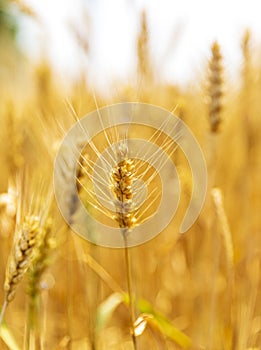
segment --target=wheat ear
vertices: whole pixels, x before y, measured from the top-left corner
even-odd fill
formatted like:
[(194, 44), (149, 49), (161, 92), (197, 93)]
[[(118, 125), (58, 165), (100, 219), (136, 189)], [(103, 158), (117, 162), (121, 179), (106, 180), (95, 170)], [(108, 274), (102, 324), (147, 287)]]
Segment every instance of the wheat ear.
[(138, 77), (141, 81), (142, 82), (148, 82), (152, 77), (152, 72), (149, 55), (149, 36), (148, 29), (147, 16), (145, 11), (143, 11), (141, 15), (140, 22), (140, 31), (138, 36), (137, 45), (138, 67), (137, 66), (138, 73)]
[(214, 187), (216, 179), (216, 167), (218, 152), (218, 146), (220, 126), (222, 121), (221, 115), (223, 106), (222, 107), (223, 85), (222, 75), (223, 71), (222, 62), (222, 57), (220, 47), (218, 43), (214, 42), (211, 48), (211, 58), (209, 64), (208, 91), (208, 114), (209, 128), (210, 132), (208, 134), (208, 150), (207, 157), (209, 176), (208, 174), (210, 187)]
[(211, 59), (209, 63), (209, 120), (211, 132), (215, 133), (219, 131), (220, 126), (222, 119), (221, 120), (222, 102), (222, 94), (223, 96), (222, 87), (222, 75), (223, 71), (222, 62), (222, 57), (219, 44), (215, 41), (211, 48), (211, 55), (212, 53)]
[(52, 219), (49, 218), (41, 231), (41, 233), (39, 236), (39, 243), (35, 251), (34, 257), (32, 263), (28, 271), (28, 293), (31, 299), (35, 298), (40, 291), (40, 280), (43, 274), (49, 265), (48, 260), (50, 253), (53, 249), (55, 245), (53, 237), (52, 228)]
[(0, 325), (3, 318), (4, 313), (7, 306), (15, 297), (17, 287), (19, 283), (22, 279), (26, 272), (32, 260), (34, 250), (36, 243), (36, 237), (39, 233), (40, 229), (39, 221), (39, 217), (35, 216), (26, 216), (20, 228), (17, 233), (17, 239), (14, 240), (14, 244), (11, 252), (9, 256), (6, 272), (5, 283), (4, 281), (5, 298), (4, 305), (2, 309), (0, 320)]

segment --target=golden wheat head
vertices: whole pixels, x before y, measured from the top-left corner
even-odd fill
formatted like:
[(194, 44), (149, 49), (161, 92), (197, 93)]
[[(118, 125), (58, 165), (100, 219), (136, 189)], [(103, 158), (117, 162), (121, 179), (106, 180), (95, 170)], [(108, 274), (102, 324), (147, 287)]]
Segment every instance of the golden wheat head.
[(22, 279), (29, 266), (32, 259), (34, 248), (36, 244), (36, 238), (40, 230), (39, 219), (37, 216), (27, 216), (18, 232), (18, 238), (14, 245), (11, 253), (10, 254), (8, 263), (6, 271), (6, 276), (4, 285), (4, 289), (6, 293), (5, 299), (8, 303), (13, 300), (15, 296), (17, 286)]

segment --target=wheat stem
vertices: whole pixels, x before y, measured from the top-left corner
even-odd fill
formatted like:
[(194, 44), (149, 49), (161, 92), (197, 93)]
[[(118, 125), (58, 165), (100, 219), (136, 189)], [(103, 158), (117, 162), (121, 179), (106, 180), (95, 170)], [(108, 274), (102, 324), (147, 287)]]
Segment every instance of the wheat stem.
[(42, 335), (42, 323), (40, 320), (40, 310), (42, 309), (41, 296), (41, 287), (40, 285), (41, 279), (48, 266), (48, 259), (51, 251), (54, 247), (52, 236), (52, 219), (47, 219), (45, 225), (41, 231), (41, 233), (38, 238), (39, 238), (39, 242), (36, 251), (34, 260), (32, 261), (32, 265), (28, 272), (28, 292), (29, 298), (28, 315), (29, 333), (27, 336), (28, 340), (27, 341), (29, 345), (29, 349), (41, 348), (40, 346)]
[(0, 329), (3, 321), (4, 316), (8, 303), (8, 302), (9, 301), (5, 300), (2, 307), (0, 315)]
[(124, 292), (122, 289), (109, 273), (89, 254), (84, 253), (82, 260), (96, 273), (111, 290), (119, 293), (124, 294)]
[(222, 230), (221, 233), (224, 243), (227, 261), (228, 270), (230, 271), (233, 269), (234, 263), (234, 252), (232, 236), (229, 226), (227, 218), (224, 207), (223, 198), (222, 192), (221, 192), (220, 188), (213, 188), (211, 192), (215, 206), (215, 208), (219, 221), (220, 221)]
[(136, 317), (135, 316), (135, 298), (133, 294), (132, 279), (131, 267), (130, 258), (130, 252), (128, 246), (128, 239), (127, 234), (128, 236), (128, 231), (126, 230), (122, 230), (122, 232), (124, 240), (124, 250), (126, 270), (127, 280), (127, 286), (129, 298), (130, 313), (131, 323), (131, 332), (133, 344), (135, 350), (137, 349), (137, 343), (135, 333), (134, 325)]
[(28, 344), (28, 349), (31, 350), (39, 349), (40, 347), (40, 327), (39, 323), (40, 305), (40, 297), (41, 296), (37, 295), (32, 299), (30, 299), (28, 309), (28, 321), (29, 325)]
[(135, 314), (135, 301), (133, 295), (132, 281), (131, 270), (130, 257), (128, 245), (128, 236), (131, 232), (132, 228), (136, 225), (136, 213), (133, 209), (133, 185), (136, 180), (136, 171), (134, 161), (128, 157), (128, 146), (123, 142), (119, 147), (117, 154), (119, 162), (113, 169), (111, 175), (111, 189), (115, 199), (115, 209), (116, 213), (115, 218), (121, 230), (124, 242), (125, 263), (126, 267), (127, 285), (129, 297), (130, 313), (131, 329), (132, 341), (135, 350), (137, 349), (137, 344), (134, 330)]

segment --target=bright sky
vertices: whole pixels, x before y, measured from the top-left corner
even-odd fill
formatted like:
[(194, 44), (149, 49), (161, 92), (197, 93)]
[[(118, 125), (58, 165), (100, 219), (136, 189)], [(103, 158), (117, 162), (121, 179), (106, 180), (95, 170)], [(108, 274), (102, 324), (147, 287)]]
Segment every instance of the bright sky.
[[(135, 69), (135, 42), (139, 26), (139, 17), (143, 7), (147, 11), (150, 34), (151, 51), (156, 70), (159, 75), (172, 82), (185, 83), (202, 72), (209, 55), (209, 49), (212, 42), (217, 39), (221, 45), (227, 71), (233, 74), (240, 65), (240, 47), (241, 39), (245, 29), (249, 27), (252, 32), (254, 45), (261, 46), (260, 0), (121, 0), (26, 0), (39, 16), (41, 22), (35, 23), (31, 20), (24, 21), (21, 40), (26, 43), (32, 53), (37, 58), (45, 52), (61, 74), (66, 78), (75, 74), (81, 69), (88, 69), (88, 78), (100, 86), (106, 87), (116, 79), (129, 79), (131, 70)], [(73, 31), (79, 33), (80, 37), (89, 42), (90, 49), (88, 57), (76, 42)]]

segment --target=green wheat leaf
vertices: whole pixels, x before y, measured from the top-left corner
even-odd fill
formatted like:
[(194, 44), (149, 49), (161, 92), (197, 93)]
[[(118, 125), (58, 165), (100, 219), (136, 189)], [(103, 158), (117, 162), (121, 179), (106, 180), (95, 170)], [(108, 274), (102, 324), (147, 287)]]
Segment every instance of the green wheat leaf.
[(96, 317), (96, 327), (97, 331), (99, 331), (103, 328), (104, 328), (107, 323), (112, 316), (113, 313), (118, 306), (124, 301), (123, 299), (123, 295), (120, 293), (113, 293), (102, 302), (99, 306), (97, 310)]
[(0, 327), (0, 337), (9, 348), (11, 350), (21, 350), (19, 346), (18, 346), (14, 337), (7, 326), (3, 323), (2, 323)]
[(140, 300), (138, 304), (138, 308), (142, 313), (146, 313), (148, 315), (152, 316), (152, 317), (148, 322), (156, 328), (159, 332), (167, 337), (185, 349), (189, 348), (191, 344), (191, 341), (189, 337), (181, 331), (176, 328), (166, 317), (154, 309), (152, 305), (147, 301), (143, 299), (141, 300)]

